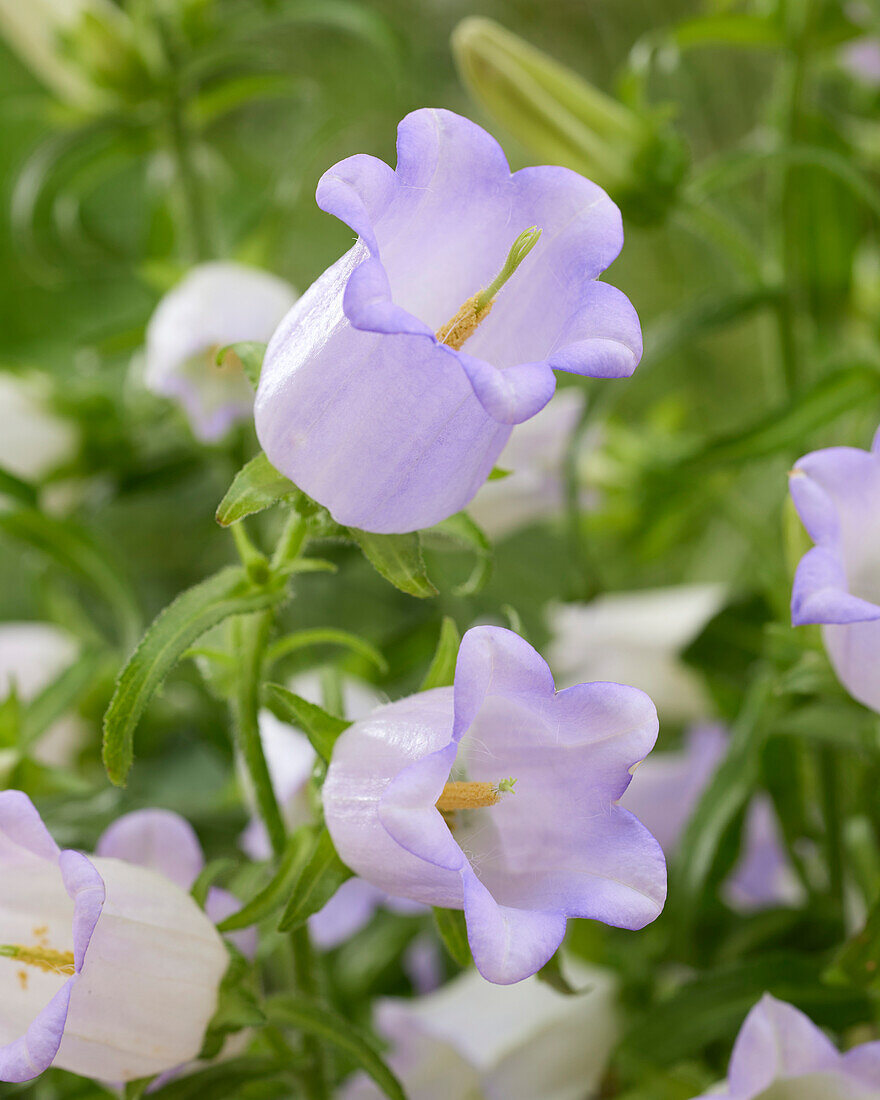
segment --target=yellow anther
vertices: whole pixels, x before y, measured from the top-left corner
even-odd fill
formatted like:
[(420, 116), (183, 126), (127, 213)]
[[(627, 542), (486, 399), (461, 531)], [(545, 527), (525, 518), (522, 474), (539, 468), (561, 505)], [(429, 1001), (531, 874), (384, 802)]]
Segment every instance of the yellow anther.
[(9, 957), (22, 964), (32, 966), (42, 971), (70, 976), (75, 973), (75, 960), (74, 953), (70, 951), (60, 951), (45, 947), (26, 947), (22, 945), (0, 945), (0, 957)]
[(508, 779), (496, 784), (476, 781), (451, 781), (446, 784), (440, 797), (435, 804), (437, 809), (444, 814), (462, 810), (469, 810), (487, 807), (497, 804), (504, 793), (512, 793), (516, 780)]

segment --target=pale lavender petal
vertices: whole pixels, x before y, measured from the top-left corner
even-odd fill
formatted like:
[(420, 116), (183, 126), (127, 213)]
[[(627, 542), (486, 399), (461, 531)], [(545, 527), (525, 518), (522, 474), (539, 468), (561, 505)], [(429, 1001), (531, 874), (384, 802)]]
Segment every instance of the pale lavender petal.
[[(423, 902), (464, 908), (474, 958), (482, 973), (495, 982), (516, 982), (545, 963), (561, 941), (567, 916), (585, 916), (636, 929), (658, 916), (665, 898), (665, 861), (657, 842), (631, 814), (615, 805), (631, 779), (630, 769), (650, 751), (657, 734), (656, 709), (642, 692), (616, 684), (581, 685), (557, 694), (547, 663), (523, 640), (508, 630), (480, 626), (466, 633), (459, 652), (452, 700), (443, 688), (387, 706), (345, 732), (337, 743), (324, 791), (326, 821), (342, 858), (359, 873), (386, 891)], [(516, 788), (493, 806), (469, 811), (452, 832), (435, 805), (448, 779), (460, 771), (469, 779), (494, 785), (508, 777), (516, 778)]]
[(423, 934), (416, 937), (405, 949), (402, 962), (403, 968), (417, 994), (424, 995), (440, 987), (444, 976), (444, 964), (442, 952), (435, 937), (428, 934)]
[[(271, 462), (327, 508), (340, 523), (379, 532), (407, 531), (431, 525), (465, 506), (486, 478), (515, 424), (525, 421), (546, 405), (556, 387), (552, 367), (608, 378), (631, 374), (642, 351), (638, 320), (623, 295), (593, 281), (619, 251), (622, 235), (619, 211), (599, 188), (566, 169), (546, 167), (511, 173), (499, 144), (477, 125), (448, 111), (427, 109), (410, 113), (399, 126), (397, 171), (368, 156), (352, 156), (329, 170), (318, 185), (318, 204), (357, 232), (359, 243), (316, 282), (277, 330), (266, 355), (255, 411), (259, 439)], [(434, 334), (499, 271), (516, 236), (535, 224), (543, 236), (460, 351), (438, 343)]]
[(323, 908), (309, 918), (308, 924), (313, 943), (322, 950), (329, 950), (348, 940), (369, 922), (386, 896), (382, 890), (363, 879), (355, 877), (344, 882)]
[(724, 884), (722, 892), (729, 903), (739, 911), (750, 912), (777, 905), (795, 905), (803, 899), (803, 890), (788, 862), (771, 801), (766, 795), (759, 795), (752, 800), (746, 815), (741, 856), (737, 866)]
[(749, 1013), (737, 1038), (731, 1058), (728, 1077), (730, 1094), (737, 1099), (754, 1097), (775, 1081), (812, 1072), (835, 1069), (840, 1061), (840, 1055), (828, 1038), (801, 1012), (792, 1006), (766, 994)]
[(159, 872), (184, 890), (188, 891), (204, 867), (204, 855), (198, 837), (189, 822), (174, 812), (158, 809), (146, 809), (130, 813), (116, 820), (99, 838), (96, 848), (96, 855), (106, 858), (115, 858)]
[(837, 447), (811, 453), (798, 461), (789, 481), (791, 495), (802, 521), (816, 545), (802, 559), (796, 572), (792, 594), (792, 619), (795, 624), (821, 623), (828, 655), (842, 684), (858, 701), (880, 711), (880, 681), (875, 673), (880, 635), (880, 493), (880, 457), (876, 445), (870, 452), (847, 447)]

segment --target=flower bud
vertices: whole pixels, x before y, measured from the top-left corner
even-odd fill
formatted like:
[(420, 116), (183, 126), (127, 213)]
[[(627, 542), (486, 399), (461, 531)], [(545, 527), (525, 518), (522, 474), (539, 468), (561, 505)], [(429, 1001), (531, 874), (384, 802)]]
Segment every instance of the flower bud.
[(461, 76), (472, 96), (492, 117), (541, 161), (559, 164), (584, 175), (604, 188), (632, 220), (644, 223), (660, 221), (668, 211), (687, 168), (687, 150), (681, 138), (658, 115), (639, 113), (599, 90), (572, 71), (491, 20), (469, 16), (458, 25), (452, 35), (452, 49)]
[(148, 75), (144, 60), (135, 44), (134, 28), (128, 16), (109, 0), (0, 0), (0, 33), (39, 79), (60, 99), (80, 108), (98, 109), (114, 95), (130, 98), (133, 91), (141, 90)]

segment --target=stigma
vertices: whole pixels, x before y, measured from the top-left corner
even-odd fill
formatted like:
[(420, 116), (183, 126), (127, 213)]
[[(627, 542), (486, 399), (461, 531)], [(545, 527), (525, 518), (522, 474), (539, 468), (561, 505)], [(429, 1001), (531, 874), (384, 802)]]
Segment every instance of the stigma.
[(480, 324), (490, 313), (497, 295), (538, 241), (543, 231), (536, 226), (532, 226), (521, 233), (514, 241), (503, 266), (491, 283), (471, 297), (467, 299), (452, 318), (438, 330), (435, 335), (438, 342), (459, 350)]

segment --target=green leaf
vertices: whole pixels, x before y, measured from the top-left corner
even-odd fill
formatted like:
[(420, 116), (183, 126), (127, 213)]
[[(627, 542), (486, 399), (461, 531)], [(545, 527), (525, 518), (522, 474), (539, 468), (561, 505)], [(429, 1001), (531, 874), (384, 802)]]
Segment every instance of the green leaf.
[(346, 631), (332, 628), (315, 628), (289, 634), (275, 642), (269, 649), (266, 656), (267, 663), (271, 664), (290, 653), (300, 649), (320, 645), (337, 645), (347, 648), (374, 664), (380, 672), (388, 672), (388, 663), (378, 649), (359, 636)]
[[(166, 1084), (154, 1095), (161, 1100), (239, 1100), (246, 1093), (242, 1091), (256, 1082), (266, 1083), (288, 1072), (294, 1056), (287, 1054), (282, 1060), (272, 1056), (248, 1056), (220, 1061), (205, 1068), (178, 1077)], [(289, 1097), (293, 1095), (288, 1084), (284, 1092), (275, 1095)]]
[(230, 566), (178, 596), (152, 623), (121, 673), (104, 719), (104, 738), (103, 759), (109, 778), (117, 785), (124, 785), (133, 760), (133, 742), (135, 729), (150, 699), (183, 654), (201, 635), (227, 618), (271, 607), (285, 599), (284, 588), (253, 588), (242, 567)]
[(870, 1017), (865, 995), (823, 984), (821, 977), (821, 961), (798, 954), (773, 952), (703, 973), (658, 1002), (635, 1021), (623, 1042), (622, 1052), (627, 1058), (650, 1066), (652, 1071), (658, 1066), (667, 1066), (699, 1054), (715, 1042), (731, 1043), (748, 1012), (765, 992), (797, 1006), (820, 1026), (828, 1026), (839, 1032)]
[(406, 1100), (406, 1095), (400, 1083), (381, 1057), (380, 1050), (377, 1042), (346, 1019), (313, 1000), (304, 996), (284, 994), (271, 998), (267, 1004), (267, 1012), (270, 1020), (277, 1025), (292, 1027), (332, 1044), (349, 1056), (356, 1064), (368, 1074), (390, 1100)]
[(558, 992), (568, 996), (576, 996), (586, 991), (585, 989), (577, 989), (571, 985), (562, 972), (559, 955), (557, 951), (541, 969), (537, 971), (536, 977), (541, 981), (550, 986)]
[(403, 592), (419, 598), (429, 598), (437, 595), (438, 591), (428, 578), (423, 558), (419, 533), (382, 535), (347, 527), (348, 534), (358, 545), (366, 557), (381, 576)]
[(0, 495), (8, 496), (29, 507), (36, 508), (38, 501), (38, 495), (35, 487), (5, 469), (0, 468)]
[(133, 645), (141, 629), (141, 616), (133, 590), (115, 562), (88, 532), (78, 527), (68, 519), (62, 522), (31, 509), (20, 509), (0, 514), (0, 531), (27, 544), (50, 557), (61, 567), (98, 595), (115, 612), (120, 636), (125, 645)]
[(438, 932), (447, 951), (453, 961), (463, 968), (469, 967), (472, 959), (467, 933), (467, 927), (463, 911), (434, 907), (433, 914)]
[(262, 365), (267, 345), (259, 342), (237, 342), (223, 347), (216, 354), (216, 366), (223, 366), (227, 356), (231, 354), (237, 356), (245, 374), (254, 389), (258, 388)]
[(826, 980), (839, 985), (848, 985), (863, 989), (877, 991), (880, 987), (880, 900), (878, 900), (870, 912), (862, 930), (842, 947), (825, 975)]
[(790, 452), (793, 458), (805, 449), (805, 441), (818, 429), (825, 427), (844, 413), (875, 402), (880, 394), (880, 374), (875, 368), (853, 367), (825, 377), (786, 406), (769, 414), (747, 429), (718, 438), (697, 452), (683, 459), (677, 471), (687, 477), (691, 471), (735, 465), (779, 453)]
[(147, 1077), (128, 1082), (124, 1085), (123, 1094), (124, 1100), (142, 1100), (149, 1086), (154, 1079), (153, 1077)]
[(452, 544), (453, 548), (471, 551), (476, 555), (476, 564), (469, 578), (454, 589), (454, 594), (462, 596), (474, 595), (483, 589), (491, 576), (493, 565), (493, 550), (491, 542), (482, 530), (466, 512), (459, 512), (422, 533), (426, 544), (443, 549)]
[(763, 670), (757, 674), (732, 732), (726, 757), (706, 787), (686, 827), (676, 855), (670, 890), (683, 940), (687, 938), (705, 888), (709, 880), (724, 837), (746, 805), (758, 781), (761, 749), (766, 735), (772, 686), (769, 670)]
[(12, 688), (0, 704), (0, 750), (20, 748), (22, 740), (22, 707), (14, 682)]
[(265, 688), (268, 703), (276, 716), (304, 731), (318, 754), (325, 762), (329, 763), (335, 743), (340, 734), (352, 724), (329, 713), (319, 706), (304, 699), (278, 684), (270, 683)]
[(460, 640), (460, 634), (454, 620), (448, 616), (444, 616), (441, 625), (437, 648), (427, 673), (418, 691), (425, 691), (438, 687), (451, 686), (454, 681), (454, 677)]
[(490, 471), (487, 480), (490, 481), (503, 480), (511, 475), (513, 471), (497, 466)]
[(235, 861), (229, 858), (219, 858), (208, 863), (202, 870), (190, 888), (190, 894), (200, 907), (204, 908), (209, 891), (219, 878), (234, 870), (236, 866)]
[(229, 526), (252, 514), (262, 511), (281, 501), (294, 502), (301, 493), (294, 484), (273, 468), (265, 454), (262, 450), (237, 473), (230, 487), (217, 509), (215, 518), (221, 526)]
[(224, 933), (236, 931), (249, 927), (272, 915), (290, 897), (302, 868), (305, 843), (305, 837), (312, 832), (307, 825), (289, 837), (284, 854), (275, 873), (269, 882), (248, 901), (241, 909), (218, 924), (218, 931)]
[(292, 896), (279, 925), (279, 930), (283, 932), (298, 928), (314, 913), (319, 911), (330, 899), (342, 883), (352, 876), (352, 871), (341, 862), (328, 831), (324, 826), (317, 837), (313, 848), (297, 879)]

